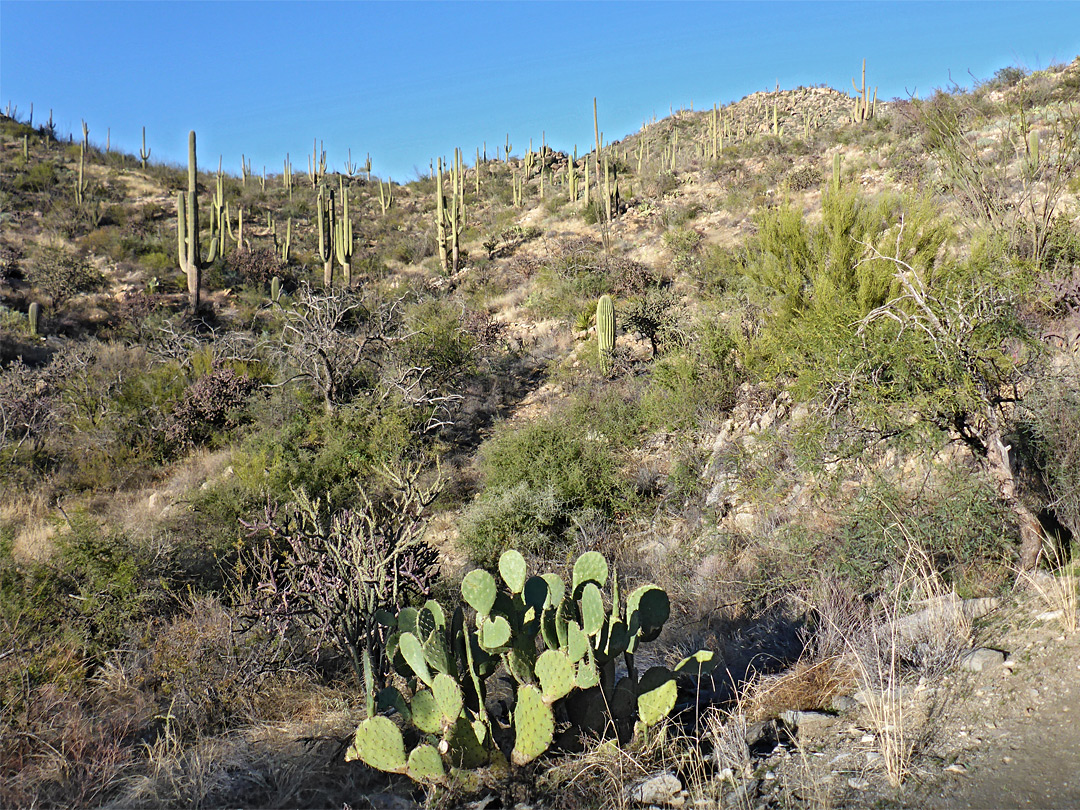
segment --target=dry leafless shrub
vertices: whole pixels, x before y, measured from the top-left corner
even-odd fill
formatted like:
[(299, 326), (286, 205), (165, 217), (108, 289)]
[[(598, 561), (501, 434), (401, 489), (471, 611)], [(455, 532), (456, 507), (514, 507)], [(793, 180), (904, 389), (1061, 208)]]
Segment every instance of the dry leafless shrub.
[(378, 498), (361, 489), (359, 507), (340, 511), (301, 492), (283, 509), (269, 506), (262, 520), (244, 525), (263, 537), (243, 563), (250, 571), (250, 585), (245, 607), (249, 619), (265, 625), (284, 640), (300, 628), (318, 645), (331, 643), (350, 664), (370, 698), (374, 686), (380, 686), (388, 673), (384, 650), (388, 627), (379, 620), (380, 613), (395, 614), (417, 596), (427, 595), (437, 574), (438, 554), (424, 539), (428, 509), (442, 488), (440, 479), (425, 487), (420, 482), (420, 466), (410, 464), (402, 471), (383, 469), (390, 490)]
[(211, 371), (194, 382), (186, 390), (182, 400), (173, 413), (166, 431), (166, 441), (175, 448), (188, 448), (206, 441), (217, 431), (225, 430), (237, 422), (237, 413), (244, 405), (248, 397), (258, 386), (257, 382), (219, 361), (214, 361)]

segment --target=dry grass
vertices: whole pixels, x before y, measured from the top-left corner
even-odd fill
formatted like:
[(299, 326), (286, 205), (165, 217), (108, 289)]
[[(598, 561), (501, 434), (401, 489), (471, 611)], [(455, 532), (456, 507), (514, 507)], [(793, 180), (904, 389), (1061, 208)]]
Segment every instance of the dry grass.
[(835, 656), (812, 662), (804, 659), (796, 663), (794, 667), (777, 677), (757, 680), (746, 692), (743, 710), (751, 721), (777, 717), (785, 710), (807, 711), (818, 710), (829, 707), (834, 697), (847, 691), (855, 681), (856, 676), (850, 664), (841, 657)]
[(1058, 620), (1066, 633), (1074, 633), (1080, 625), (1080, 577), (1077, 573), (1077, 563), (1070, 561), (1066, 553), (1050, 540), (1046, 539), (1039, 559), (1047, 561), (1049, 571), (1031, 570), (1017, 570), (1018, 581), (1035, 593), (1047, 609), (1044, 615), (1051, 616)]

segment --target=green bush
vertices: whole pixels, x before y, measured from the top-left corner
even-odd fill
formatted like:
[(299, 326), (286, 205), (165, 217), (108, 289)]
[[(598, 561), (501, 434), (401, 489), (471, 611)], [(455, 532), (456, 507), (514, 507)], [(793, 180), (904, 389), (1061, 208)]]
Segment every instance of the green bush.
[(603, 436), (587, 433), (581, 425), (560, 415), (515, 429), (505, 426), (481, 449), (481, 465), (484, 476), (484, 491), (467, 513), (462, 529), (462, 538), (479, 558), (509, 546), (517, 546), (537, 552), (552, 552), (568, 529), (572, 528), (574, 515), (591, 509), (609, 515), (626, 502), (627, 490), (612, 443)]
[(946, 471), (928, 487), (911, 493), (895, 480), (879, 478), (863, 489), (844, 511), (834, 532), (824, 538), (821, 547), (827, 562), (865, 592), (880, 586), (886, 571), (901, 565), (911, 543), (923, 549), (938, 572), (967, 596), (994, 580), (999, 585), (1006, 580), (1014, 557), (1018, 534), (1012, 515), (986, 479), (966, 471)]
[(103, 278), (86, 257), (74, 253), (59, 245), (41, 245), (26, 263), (24, 273), (29, 282), (49, 296), (53, 306), (57, 308), (73, 296), (98, 289), (103, 285)]

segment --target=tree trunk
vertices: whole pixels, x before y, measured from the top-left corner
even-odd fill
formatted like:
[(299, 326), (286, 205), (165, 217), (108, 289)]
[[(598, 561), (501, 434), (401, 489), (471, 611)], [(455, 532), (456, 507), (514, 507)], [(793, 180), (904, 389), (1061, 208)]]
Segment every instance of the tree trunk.
[(1032, 570), (1037, 565), (1039, 557), (1043, 549), (1044, 533), (1040, 522), (1035, 514), (1018, 498), (1016, 482), (1010, 457), (1011, 446), (1004, 443), (1000, 433), (995, 432), (989, 437), (987, 456), (990, 471), (994, 478), (1000, 495), (1013, 511), (1017, 518), (1021, 535), (1021, 547), (1020, 551), (1021, 567), (1025, 570)]

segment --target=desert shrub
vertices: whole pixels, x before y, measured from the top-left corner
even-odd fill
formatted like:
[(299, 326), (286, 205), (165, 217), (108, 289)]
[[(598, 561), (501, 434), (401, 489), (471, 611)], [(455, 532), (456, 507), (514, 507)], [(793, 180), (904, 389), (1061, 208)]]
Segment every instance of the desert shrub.
[(273, 277), (281, 275), (284, 267), (283, 263), (273, 249), (267, 247), (244, 250), (234, 250), (225, 257), (225, 271), (228, 276), (236, 277), (244, 283), (259, 287), (264, 287), (268, 285)]
[(504, 426), (481, 450), (484, 491), (467, 513), (461, 537), (479, 559), (512, 544), (522, 544), (536, 553), (553, 552), (572, 525), (574, 514), (593, 509), (609, 515), (625, 500), (627, 487), (620, 472), (617, 458), (608, 441), (600, 436), (586, 434), (580, 425), (557, 416), (515, 429)]
[(415, 367), (429, 369), (429, 376), (438, 382), (445, 382), (455, 378), (475, 367), (474, 350), (476, 345), (471, 333), (462, 328), (462, 308), (434, 299), (429, 299), (412, 304), (406, 308), (404, 315), (404, 328), (407, 336), (401, 345), (401, 358), (404, 363)]
[(42, 192), (51, 190), (57, 181), (57, 169), (55, 164), (50, 161), (42, 161), (31, 166), (24, 172), (17, 174), (13, 184), (16, 191)]
[(821, 179), (821, 171), (819, 167), (815, 166), (804, 166), (793, 170), (788, 173), (785, 181), (788, 188), (792, 191), (803, 191), (812, 188), (820, 183)]
[(69, 299), (79, 294), (92, 291), (101, 287), (103, 278), (86, 257), (76, 254), (61, 246), (45, 244), (38, 247), (27, 261), (24, 270), (25, 277), (29, 282), (49, 296), (54, 307), (59, 308)]
[(665, 246), (672, 252), (672, 269), (677, 273), (685, 273), (695, 275), (700, 266), (700, 250), (703, 237), (699, 232), (691, 229), (675, 229), (665, 233), (663, 239)]
[(209, 441), (215, 432), (235, 427), (238, 422), (238, 413), (258, 383), (247, 375), (238, 373), (231, 367), (216, 360), (210, 373), (193, 382), (184, 393), (183, 399), (173, 412), (167, 430), (167, 441), (176, 448), (185, 448)]
[(970, 595), (971, 589), (984, 587), (987, 577), (999, 585), (1007, 579), (1018, 535), (1011, 513), (1001, 502), (990, 483), (980, 476), (963, 471), (948, 471), (924, 489), (910, 491), (893, 480), (879, 478), (863, 489), (846, 508), (834, 533), (825, 539), (820, 550), (832, 566), (865, 593), (879, 586), (886, 571), (902, 564), (910, 544), (914, 543), (925, 550), (932, 565), (945, 580)]
[(1004, 89), (1010, 88), (1016, 85), (1021, 81), (1029, 74), (1028, 70), (1020, 66), (1006, 66), (996, 71), (991, 82), (994, 86)]
[[(441, 489), (441, 481), (423, 485), (420, 465), (411, 463), (398, 472), (387, 467), (377, 489), (360, 488), (355, 507), (343, 509), (297, 490), (294, 501), (280, 510), (270, 507), (261, 519), (246, 525), (264, 538), (255, 544), (245, 566), (251, 571), (251, 585), (244, 609), (282, 639), (299, 629), (310, 637), (315, 647), (332, 646), (352, 667), (358, 684), (374, 683), (376, 689), (382, 686), (388, 669), (383, 654), (389, 630), (376, 614), (387, 611), (392, 616), (416, 598), (428, 595), (437, 571), (438, 552), (424, 540), (429, 508)], [(369, 701), (375, 693), (368, 687)]]
[(640, 405), (642, 416), (646, 423), (656, 429), (693, 430), (734, 406), (736, 383), (733, 364), (717, 368), (702, 363), (699, 357), (687, 352), (678, 352), (667, 355), (653, 364), (649, 384), (642, 395)]
[(1021, 432), (1029, 447), (1048, 494), (1048, 507), (1060, 524), (1070, 532), (1074, 540), (1080, 539), (1080, 363), (1074, 358), (1064, 364), (1064, 370), (1058, 375), (1045, 375), (1024, 399)]
[(622, 322), (625, 329), (639, 334), (650, 342), (653, 357), (685, 342), (685, 309), (678, 297), (672, 289), (655, 286), (648, 289), (631, 300), (626, 306), (622, 315)]
[(21, 265), (21, 261), (23, 257), (23, 250), (18, 246), (5, 240), (0, 242), (0, 279), (10, 281), (22, 277)]

